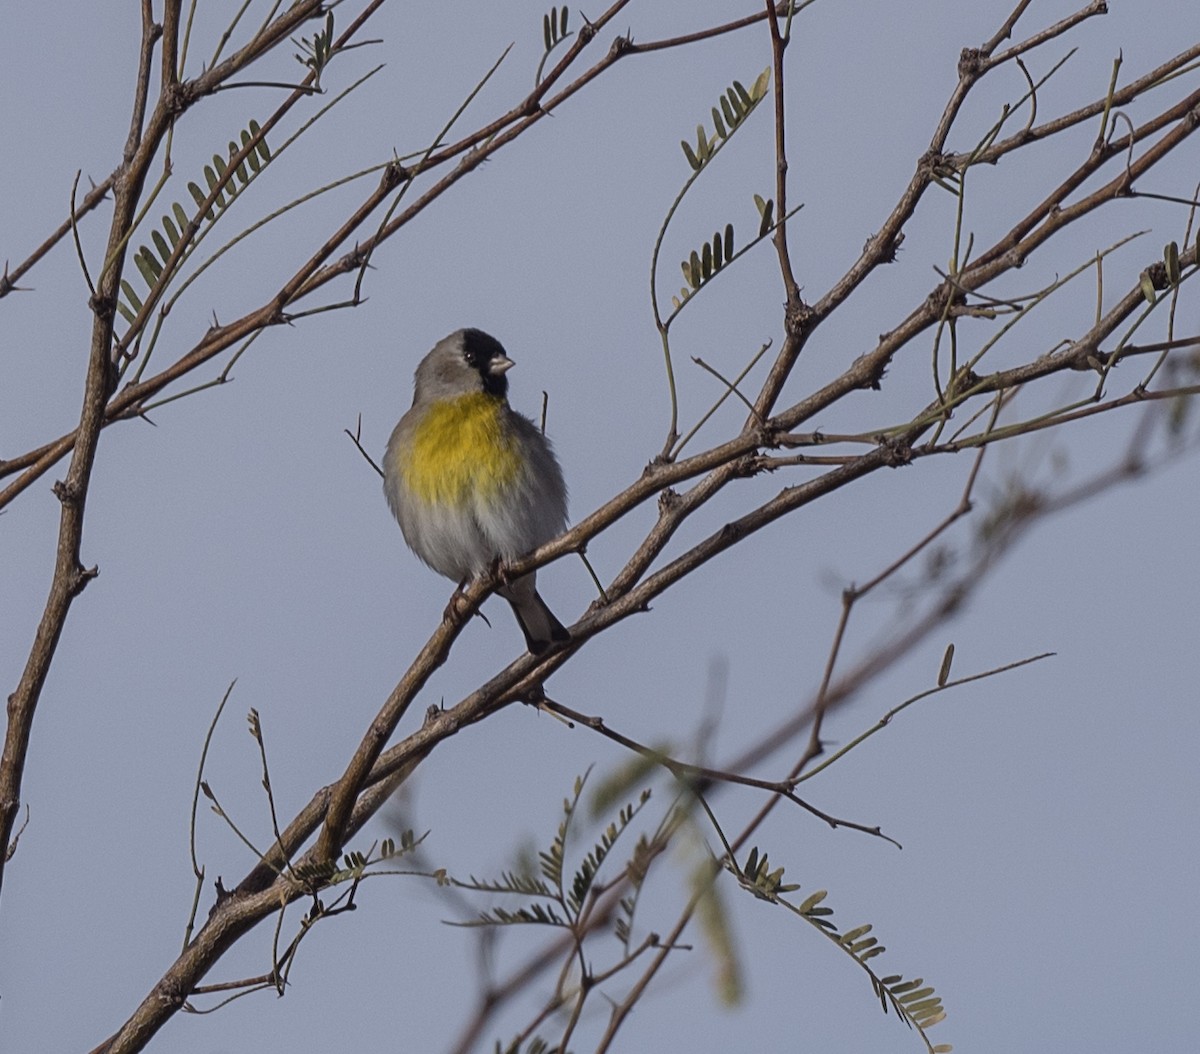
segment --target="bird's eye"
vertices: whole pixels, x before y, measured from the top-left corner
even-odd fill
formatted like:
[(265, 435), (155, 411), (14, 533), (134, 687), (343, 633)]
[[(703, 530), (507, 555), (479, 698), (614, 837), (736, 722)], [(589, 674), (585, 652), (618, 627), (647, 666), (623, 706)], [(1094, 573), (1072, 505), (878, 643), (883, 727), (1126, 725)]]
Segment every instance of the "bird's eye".
[(505, 359), (504, 350), (495, 339), (479, 330), (469, 329), (464, 331), (461, 348), (461, 352), (464, 363), (470, 368), (484, 374), (492, 372), (493, 363)]

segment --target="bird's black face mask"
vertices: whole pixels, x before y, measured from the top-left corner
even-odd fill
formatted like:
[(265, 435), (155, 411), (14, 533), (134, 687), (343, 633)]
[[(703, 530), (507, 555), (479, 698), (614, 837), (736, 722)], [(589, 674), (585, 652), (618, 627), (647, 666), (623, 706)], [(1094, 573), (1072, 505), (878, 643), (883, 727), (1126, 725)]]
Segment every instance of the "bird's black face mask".
[(506, 373), (507, 365), (499, 369), (494, 368), (499, 363), (510, 363), (503, 346), (493, 337), (478, 329), (470, 328), (464, 331), (463, 340), (463, 355), (467, 364), (479, 373), (485, 391), (489, 394), (502, 397), (506, 396), (508, 385)]

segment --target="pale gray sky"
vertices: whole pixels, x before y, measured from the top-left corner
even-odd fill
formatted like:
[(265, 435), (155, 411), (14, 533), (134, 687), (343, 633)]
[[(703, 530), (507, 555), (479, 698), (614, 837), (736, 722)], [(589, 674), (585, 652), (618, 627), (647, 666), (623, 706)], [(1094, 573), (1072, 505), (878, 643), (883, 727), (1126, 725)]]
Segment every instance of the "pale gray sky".
[[(678, 146), (734, 77), (749, 84), (771, 57), (763, 25), (689, 50), (630, 58), (481, 168), (375, 255), (363, 306), (266, 333), (233, 370), (235, 381), (103, 432), (88, 512), (83, 559), (102, 571), (74, 606), (37, 717), (22, 796), (32, 811), (0, 903), (0, 1047), (14, 1054), (89, 1050), (119, 1026), (176, 956), (192, 895), (187, 816), (202, 738), (227, 684), (239, 680), (210, 752), (207, 777), (225, 805), (265, 844), (270, 828), (245, 711), (260, 711), (282, 818), (339, 775), (374, 713), (440, 617), (451, 587), (407, 552), (373, 474), (341, 432), (361, 415), (364, 444), (377, 455), (411, 397), (411, 371), (434, 340), (465, 324), (492, 331), (513, 355), (512, 403), (536, 417), (544, 390), (576, 521), (638, 475), (662, 444), (668, 407), (646, 282), (654, 233), (689, 169)], [(960, 675), (1052, 650), (1057, 658), (923, 702), (805, 789), (814, 805), (889, 832), (904, 850), (781, 808), (756, 839), (804, 890), (825, 889), (841, 923), (874, 922), (886, 969), (934, 983), (950, 1015), (931, 1035), (961, 1051), (1192, 1049), (1198, 791), (1197, 521), (1200, 463), (1195, 457), (1045, 523), (1018, 547), (958, 619), (829, 721), (828, 737), (844, 743), (933, 679), (946, 642), (955, 642)], [(869, 478), (763, 531), (588, 647), (547, 685), (553, 696), (644, 742), (686, 744), (701, 715), (712, 664), (728, 664), (728, 686), (710, 756), (718, 763), (765, 734), (815, 691), (838, 617), (842, 584), (871, 577), (954, 507), (968, 466), (967, 454)], [(793, 263), (806, 295), (819, 296), (853, 260), (905, 185), (953, 86), (959, 50), (991, 36), (1009, 2), (820, 2), (798, 18), (789, 64)], [(475, 979), (472, 934), (441, 925), (453, 910), (421, 879), (367, 882), (358, 912), (322, 923), (301, 952), (286, 999), (254, 994), (208, 1017), (177, 1016), (150, 1047), (179, 1054), (323, 1049), (446, 1050), (468, 1012)], [(331, 94), (379, 62), (387, 66), (239, 202), (247, 222), (316, 184), (424, 146), (503, 48), (516, 41), (508, 60), (464, 117), (464, 130), (502, 112), (531, 85), (542, 47), (540, 2), (389, 4), (366, 33), (383, 39), (330, 69)], [(0, 44), (0, 258), (19, 261), (64, 217), (74, 170), (98, 180), (114, 167), (126, 133), (138, 36), (136, 4), (6, 4)], [(674, 959), (626, 1027), (616, 1049), (920, 1051), (919, 1038), (879, 1011), (863, 974), (809, 927), (726, 886), (748, 973), (744, 1005), (718, 1009), (704, 943)], [(483, 877), (510, 865), (515, 846), (548, 842), (573, 778), (594, 763), (599, 776), (625, 760), (610, 742), (515, 707), (444, 744), (414, 783), (415, 818), (432, 864)], [(75, 254), (62, 242), (0, 306), (0, 458), (61, 434), (77, 417), (91, 316)], [(781, 340), (776, 259), (763, 245), (676, 326), (683, 420), (693, 421), (719, 393), (718, 382), (687, 361), (694, 353), (731, 375), (764, 340)], [(949, 195), (934, 195), (913, 223), (901, 257), (814, 337), (788, 389), (795, 395), (836, 375), (927, 293), (948, 254)], [(1029, 57), (1035, 77), (1073, 47), (1081, 49), (1039, 99), (1047, 116), (1103, 93), (1117, 51), (1133, 77), (1194, 42), (1198, 28), (1191, 2), (1116, 3), (1109, 14)], [(365, 192), (374, 177), (330, 196), (242, 247), (173, 312), (158, 354), (166, 359), (197, 341), (217, 306), (224, 320), (261, 303)], [(0, 685), (15, 686), (50, 582), (59, 505), (49, 489), (59, 469), (0, 516)], [(730, 146), (677, 219), (662, 271), (731, 218), (743, 239), (773, 181), (771, 128), (764, 112)], [(1105, 464), (1135, 426), (1132, 414), (992, 451), (979, 486), (983, 506), (1014, 472), (1064, 485)], [(1115, 258), (1127, 277), (1182, 233), (1185, 209), (1135, 202), (1081, 231), (1016, 277), (1035, 289), (1135, 228), (1151, 232)], [(967, 224), (983, 240), (1087, 151), (1093, 131), (983, 174)], [(414, 707), (454, 702), (519, 654), (520, 637), (503, 603), (492, 599)], [(276, 103), (277, 92), (231, 90), (182, 120), (175, 141), (176, 198), (207, 155)], [(930, 398), (927, 343), (894, 366), (887, 386), (812, 424), (837, 432), (894, 423)], [(754, 10), (754, 2), (642, 3), (617, 20), (643, 41)], [(235, 883), (254, 862), (219, 819), (202, 810), (197, 843), (210, 877)], [(541, 592), (565, 623), (580, 616), (594, 591), (580, 563), (566, 559), (542, 571)], [(1093, 309), (1090, 289), (1030, 325), (1031, 355), (1071, 334)], [(683, 532), (672, 552), (781, 485), (776, 478), (747, 482)], [(983, 84), (962, 125), (977, 135), (1024, 86), (1014, 71)], [(648, 507), (589, 551), (601, 579), (612, 577), (654, 512)], [(865, 603), (847, 646), (850, 661), (903, 615), (891, 596)], [(225, 959), (209, 982), (262, 973), (270, 959), (265, 926)], [(665, 930), (684, 887), (680, 861), (666, 866), (640, 921)], [(1198, 158), (1192, 141), (1144, 189), (1190, 193)], [(208, 54), (235, 4), (199, 4), (196, 56)], [(730, 831), (762, 802), (742, 790), (715, 799)], [(1072, 2), (1033, 2), (1019, 37), (1070, 13)], [(539, 945), (534, 931), (507, 933), (499, 961), (513, 964)], [(82, 224), (84, 251), (98, 260), (108, 214)], [(604, 1008), (597, 1002), (572, 1049), (589, 1050)], [(488, 1036), (507, 1040), (529, 1017), (526, 1004)], [(1198, 311), (1187, 290), (1179, 327), (1194, 334)], [(290, 79), (300, 69), (282, 52), (270, 72)], [(782, 776), (794, 751), (755, 774)]]

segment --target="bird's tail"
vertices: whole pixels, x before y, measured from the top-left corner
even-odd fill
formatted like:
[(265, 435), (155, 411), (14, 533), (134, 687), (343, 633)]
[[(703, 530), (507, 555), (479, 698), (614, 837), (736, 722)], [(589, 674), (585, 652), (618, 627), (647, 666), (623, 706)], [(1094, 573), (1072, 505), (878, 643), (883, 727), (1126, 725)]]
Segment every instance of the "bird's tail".
[(508, 584), (497, 591), (509, 601), (524, 636), (530, 653), (536, 656), (545, 652), (552, 643), (561, 643), (570, 640), (570, 634), (549, 608), (536, 590), (535, 574), (529, 574)]

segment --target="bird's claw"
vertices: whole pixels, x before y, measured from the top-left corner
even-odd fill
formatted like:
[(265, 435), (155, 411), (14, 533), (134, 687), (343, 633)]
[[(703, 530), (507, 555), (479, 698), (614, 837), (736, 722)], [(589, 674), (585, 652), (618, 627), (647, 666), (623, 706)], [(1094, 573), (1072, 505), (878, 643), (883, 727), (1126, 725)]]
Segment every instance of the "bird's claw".
[(443, 615), (443, 620), (447, 622), (461, 622), (467, 612), (468, 602), (461, 583), (451, 596)]
[(500, 557), (495, 557), (489, 567), (489, 576), (500, 586), (508, 586), (512, 581), (512, 577), (510, 574), (507, 566)]

